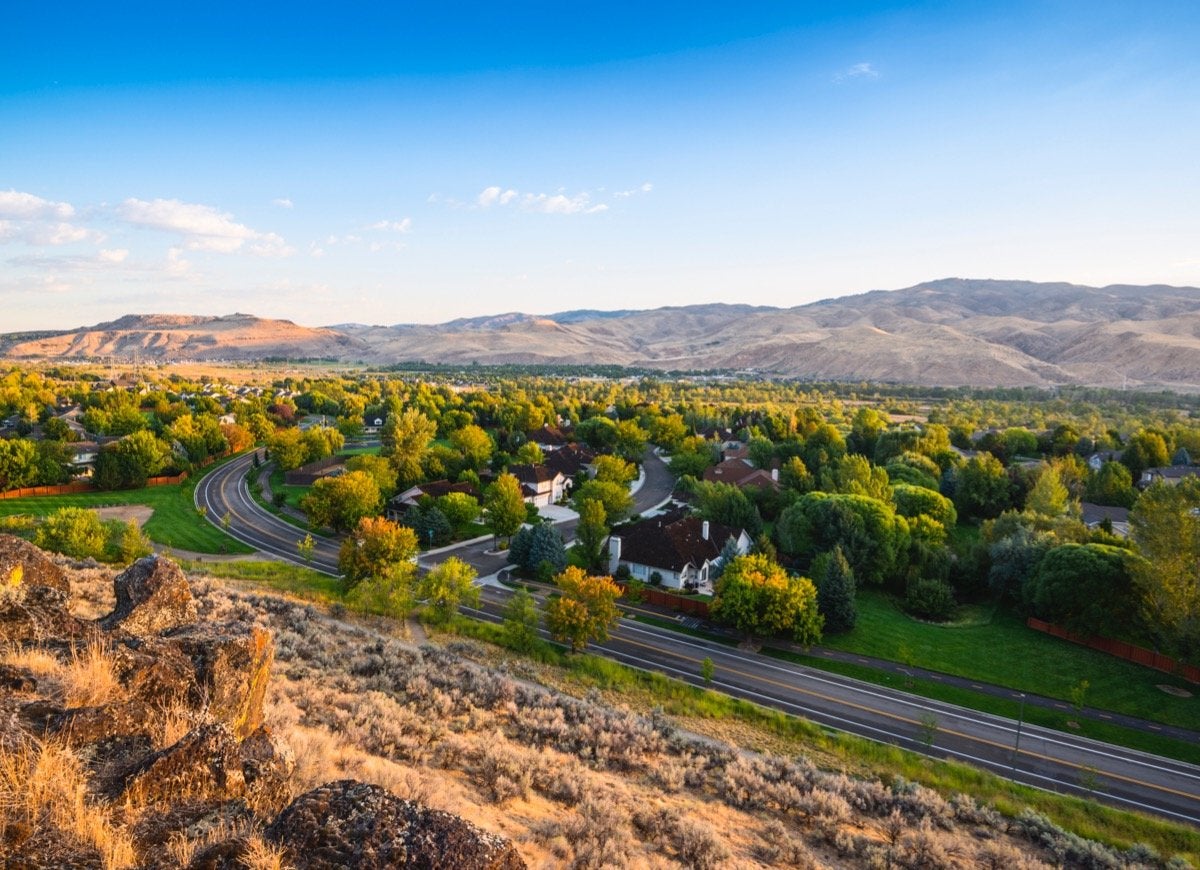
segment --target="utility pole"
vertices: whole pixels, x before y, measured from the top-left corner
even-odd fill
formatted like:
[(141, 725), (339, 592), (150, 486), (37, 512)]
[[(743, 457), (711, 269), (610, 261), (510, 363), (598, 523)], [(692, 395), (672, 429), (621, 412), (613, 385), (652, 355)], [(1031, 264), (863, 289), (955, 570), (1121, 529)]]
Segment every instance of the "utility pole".
[(1011, 767), (1010, 771), (1015, 773), (1020, 744), (1022, 729), (1024, 708), (1026, 699), (1026, 693), (1020, 693), (1020, 702), (1019, 715)]

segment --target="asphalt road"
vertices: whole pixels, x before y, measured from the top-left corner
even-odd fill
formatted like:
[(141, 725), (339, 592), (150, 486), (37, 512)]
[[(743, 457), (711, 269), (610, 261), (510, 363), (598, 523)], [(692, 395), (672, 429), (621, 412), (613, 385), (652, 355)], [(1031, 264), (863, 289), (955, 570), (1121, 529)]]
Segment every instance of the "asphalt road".
[[(1117, 806), (1150, 812), (1200, 826), (1200, 768), (1195, 766), (937, 702), (624, 619), (609, 640), (591, 650), (635, 667), (657, 671), (700, 686), (700, 661), (711, 657), (716, 668), (712, 687), (828, 726), (937, 757), (955, 758), (1037, 787), (1092, 797)], [(280, 559), (303, 565), (295, 545), (305, 532), (275, 517), (252, 500), (245, 479), (253, 459), (248, 455), (224, 465), (203, 479), (196, 489), (196, 505), (206, 507), (209, 520), (217, 524), (228, 514), (227, 534)], [(472, 564), (483, 577), (505, 566), (505, 555), (490, 553), (491, 540), (425, 555), (421, 564), (432, 565), (454, 555)], [(647, 479), (634, 499), (640, 513), (666, 499), (673, 482), (664, 464), (656, 456), (645, 463)], [(310, 568), (336, 575), (338, 542), (314, 537), (316, 546)], [(496, 621), (510, 592), (491, 586), (483, 588), (483, 608), (475, 614)], [(574, 521), (557, 524), (567, 540), (573, 536)]]

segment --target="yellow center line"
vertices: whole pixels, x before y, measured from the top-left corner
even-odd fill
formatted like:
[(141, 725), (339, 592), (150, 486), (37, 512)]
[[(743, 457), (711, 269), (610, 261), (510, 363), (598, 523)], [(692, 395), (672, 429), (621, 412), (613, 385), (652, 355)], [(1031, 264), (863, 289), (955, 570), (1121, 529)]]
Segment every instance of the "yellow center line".
[[(923, 728), (925, 723), (907, 717), (770, 678), (722, 665), (722, 670), (756, 681), (772, 685), (833, 703)], [(1109, 778), (1153, 789), (1192, 800), (1197, 798), (1196, 794), (1149, 782), (1109, 771), (1097, 771)], [(1017, 753), (1081, 771), (1094, 771), (1089, 766), (1020, 748)], [(947, 728), (938, 728), (941, 732), (1005, 751), (1012, 751), (1012, 747), (996, 741)], [(700, 664), (701, 659), (621, 636), (617, 638), (623, 642), (649, 649), (661, 654), (665, 653), (696, 665)]]

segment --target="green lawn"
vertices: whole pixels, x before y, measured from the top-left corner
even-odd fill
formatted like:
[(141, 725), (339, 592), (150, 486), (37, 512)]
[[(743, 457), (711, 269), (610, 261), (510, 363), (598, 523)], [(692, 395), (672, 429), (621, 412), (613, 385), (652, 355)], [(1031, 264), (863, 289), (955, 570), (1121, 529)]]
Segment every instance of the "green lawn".
[(989, 613), (983, 608), (974, 609), (963, 626), (943, 626), (917, 621), (904, 614), (889, 595), (867, 588), (858, 592), (858, 626), (849, 634), (829, 636), (823, 642), (827, 647), (900, 662), (1067, 701), (1071, 701), (1071, 692), (1083, 679), (1089, 682), (1084, 704), (1200, 731), (1200, 697), (1177, 698), (1156, 688), (1159, 684), (1176, 685), (1200, 695), (1200, 688), (1160, 672), (1030, 630), (1018, 616), (999, 608)]
[[(287, 505), (294, 508), (299, 509), (299, 502), (312, 488), (308, 486), (290, 485), (284, 483), (284, 473), (276, 467), (271, 472), (269, 479), (270, 490), (273, 494), (279, 492), (284, 493)], [(256, 479), (258, 470), (256, 469), (251, 471), (252, 479)]]
[(255, 551), (233, 539), (197, 513), (193, 497), (197, 476), (181, 484), (134, 490), (82, 493), (66, 495), (33, 497), (0, 501), (0, 516), (27, 515), (46, 516), (66, 506), (93, 508), (116, 505), (144, 505), (153, 509), (154, 513), (144, 526), (144, 531), (154, 542), (172, 548), (208, 554), (232, 553), (245, 554)]

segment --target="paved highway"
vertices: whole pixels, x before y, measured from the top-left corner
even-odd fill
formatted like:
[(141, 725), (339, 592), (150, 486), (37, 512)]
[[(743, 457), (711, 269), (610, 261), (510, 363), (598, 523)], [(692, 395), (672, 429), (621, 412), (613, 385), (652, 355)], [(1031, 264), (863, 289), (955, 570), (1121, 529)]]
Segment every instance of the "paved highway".
[[(624, 619), (608, 642), (591, 647), (593, 651), (638, 668), (655, 670), (700, 686), (700, 661), (711, 657), (715, 666), (714, 688), (804, 717), (820, 724), (934, 756), (955, 758), (1032, 785), (1056, 791), (1087, 795), (1121, 807), (1146, 811), (1200, 826), (1200, 768), (1195, 766), (945, 704)], [(197, 504), (206, 507), (209, 520), (219, 524), (228, 511), (230, 522), (227, 532), (239, 540), (282, 559), (301, 564), (295, 544), (304, 531), (271, 515), (251, 499), (244, 479), (253, 461), (248, 455), (223, 466), (202, 480), (196, 491)], [(423, 564), (434, 564), (453, 554), (467, 560), (484, 576), (505, 566), (504, 556), (487, 552), (489, 541), (424, 556)], [(647, 478), (636, 498), (638, 511), (645, 511), (669, 494), (670, 476), (660, 460), (647, 461)], [(336, 574), (337, 542), (318, 538), (311, 568)], [(474, 615), (496, 620), (510, 592), (491, 586), (484, 588), (482, 609)], [(558, 524), (568, 539), (573, 533), (574, 523)]]

